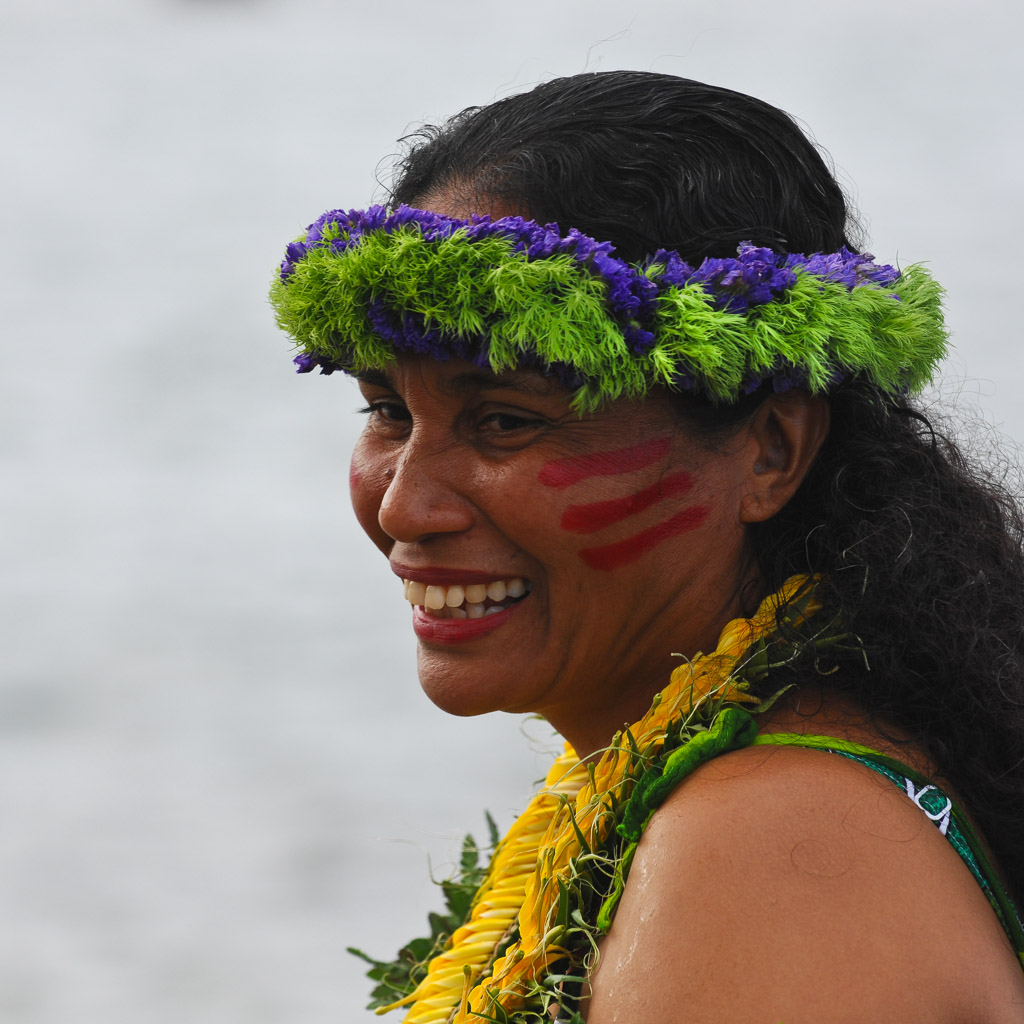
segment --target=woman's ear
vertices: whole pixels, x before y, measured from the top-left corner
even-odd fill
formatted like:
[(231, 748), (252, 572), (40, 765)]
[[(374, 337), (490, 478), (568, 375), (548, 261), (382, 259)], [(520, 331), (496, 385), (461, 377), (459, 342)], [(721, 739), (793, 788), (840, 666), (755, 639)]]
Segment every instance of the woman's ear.
[(741, 501), (740, 516), (742, 522), (750, 523), (764, 521), (772, 517), (788, 502), (799, 487), (818, 454), (828, 434), (831, 411), (826, 400), (799, 389), (767, 397), (757, 409), (748, 426), (748, 443), (752, 445), (753, 463)]

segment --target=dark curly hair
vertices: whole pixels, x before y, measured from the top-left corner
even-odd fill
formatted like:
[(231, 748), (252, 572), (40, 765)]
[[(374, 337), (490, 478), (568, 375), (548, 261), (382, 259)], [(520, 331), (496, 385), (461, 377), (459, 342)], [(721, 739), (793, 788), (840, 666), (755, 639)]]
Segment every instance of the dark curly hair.
[[(831, 429), (823, 449), (795, 497), (777, 516), (752, 531), (765, 582), (775, 588), (796, 571), (822, 572), (821, 596), (862, 648), (841, 655), (827, 685), (923, 744), (980, 826), (1014, 893), (1024, 890), (1024, 646), (1024, 525), (1016, 499), (995, 470), (967, 461), (955, 441), (938, 430), (909, 399), (884, 394), (863, 380), (852, 380), (831, 394)], [(624, 259), (637, 261), (661, 247), (677, 249), (688, 262), (733, 255), (739, 242), (748, 240), (782, 252), (819, 252), (855, 247), (860, 237), (842, 191), (822, 156), (787, 114), (752, 97), (667, 75), (618, 71), (553, 80), (523, 94), (465, 110), (444, 125), (419, 131), (398, 172), (392, 202), (426, 206), (441, 189), (611, 241)], [(727, 440), (763, 398), (763, 391), (732, 406), (716, 406), (690, 394), (678, 400), (680, 415), (712, 444)], [(821, 667), (808, 664), (797, 670), (808, 675)]]

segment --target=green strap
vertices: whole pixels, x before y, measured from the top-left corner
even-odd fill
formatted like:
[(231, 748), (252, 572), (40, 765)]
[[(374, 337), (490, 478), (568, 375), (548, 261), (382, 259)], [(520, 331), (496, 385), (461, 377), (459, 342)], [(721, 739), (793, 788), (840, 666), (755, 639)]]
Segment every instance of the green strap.
[(752, 745), (765, 745), (796, 746), (842, 752), (879, 759), (885, 756), (878, 751), (863, 745), (833, 737), (822, 735), (809, 735), (779, 732), (761, 733), (753, 740)]

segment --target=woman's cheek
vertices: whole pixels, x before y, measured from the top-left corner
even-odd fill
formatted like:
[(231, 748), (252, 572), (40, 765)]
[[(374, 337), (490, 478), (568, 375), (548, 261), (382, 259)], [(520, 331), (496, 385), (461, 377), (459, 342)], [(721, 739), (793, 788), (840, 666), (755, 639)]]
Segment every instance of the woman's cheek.
[[(549, 462), (542, 468), (537, 481), (544, 487), (562, 491), (568, 500), (560, 515), (560, 530), (579, 538), (578, 556), (590, 569), (611, 572), (631, 564), (672, 539), (702, 526), (710, 510), (706, 504), (686, 500), (696, 483), (692, 473), (681, 470), (665, 473), (664, 462), (672, 447), (672, 437), (654, 438), (628, 447), (604, 450)], [(597, 501), (595, 492), (605, 496)]]
[(379, 510), (387, 489), (388, 481), (386, 470), (382, 463), (367, 456), (361, 444), (357, 444), (352, 456), (349, 469), (349, 482), (351, 503), (357, 519), (363, 529), (373, 542), (386, 554), (393, 540), (382, 530), (379, 521)]

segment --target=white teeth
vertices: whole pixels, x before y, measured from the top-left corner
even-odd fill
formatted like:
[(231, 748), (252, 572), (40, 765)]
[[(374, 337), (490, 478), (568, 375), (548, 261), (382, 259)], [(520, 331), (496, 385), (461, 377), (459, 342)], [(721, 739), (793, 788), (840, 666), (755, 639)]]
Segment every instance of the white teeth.
[[(415, 606), (420, 606), (443, 617), (476, 619), (492, 613), (505, 610), (502, 602), (520, 599), (529, 592), (529, 586), (523, 578), (517, 577), (506, 580), (496, 580), (486, 584), (450, 585), (427, 584), (410, 580), (403, 579), (403, 592), (405, 599)], [(493, 603), (489, 607), (484, 603), (488, 600)]]

